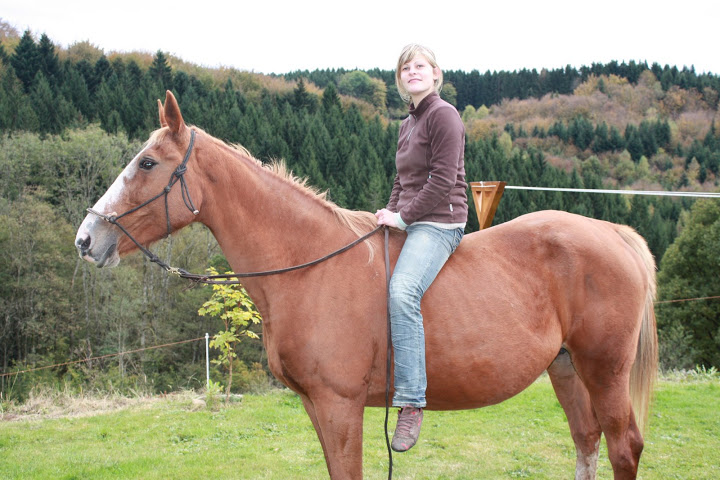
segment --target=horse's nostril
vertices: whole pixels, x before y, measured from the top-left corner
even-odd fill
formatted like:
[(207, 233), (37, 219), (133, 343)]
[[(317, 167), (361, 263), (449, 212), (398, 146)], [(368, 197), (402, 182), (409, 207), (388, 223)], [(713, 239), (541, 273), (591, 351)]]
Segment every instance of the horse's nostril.
[(88, 236), (84, 238), (79, 238), (76, 240), (76, 244), (77, 248), (84, 250), (86, 250), (90, 247), (91, 240), (90, 236)]

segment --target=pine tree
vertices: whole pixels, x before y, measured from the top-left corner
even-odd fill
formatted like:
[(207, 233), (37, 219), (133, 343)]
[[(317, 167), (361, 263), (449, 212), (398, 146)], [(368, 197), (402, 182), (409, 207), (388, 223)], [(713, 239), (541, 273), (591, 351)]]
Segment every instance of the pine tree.
[[(111, 65), (107, 58), (103, 55), (95, 64), (93, 70), (93, 79), (97, 87), (105, 81), (109, 80), (114, 73)], [(91, 91), (95, 91), (91, 89)]]
[(17, 77), (22, 83), (25, 92), (29, 93), (36, 75), (40, 69), (40, 57), (38, 48), (29, 30), (26, 30), (23, 35), (12, 56), (10, 62), (14, 69)]
[(64, 75), (65, 80), (62, 85), (61, 90), (63, 96), (69, 100), (79, 112), (82, 116), (85, 122), (93, 121), (95, 116), (94, 111), (94, 105), (90, 99), (90, 93), (83, 76), (73, 67), (69, 66)]
[(626, 143), (619, 131), (615, 126), (611, 126), (610, 129), (608, 141), (609, 141), (609, 147), (613, 152), (622, 151), (625, 147)]
[(299, 110), (306, 109), (309, 113), (313, 113), (316, 110), (317, 102), (314, 96), (307, 91), (304, 79), (301, 77), (298, 81), (293, 93), (293, 100), (292, 102), (295, 109)]
[(596, 126), (594, 133), (594, 139), (592, 144), (592, 148), (593, 152), (598, 153), (607, 151), (611, 149), (609, 140), (608, 135), (609, 133), (607, 123), (604, 121)]
[(39, 130), (41, 134), (60, 134), (69, 126), (73, 118), (75, 109), (62, 95), (56, 95), (51, 86), (43, 74), (39, 72), (35, 81), (31, 95), (32, 104), (39, 121)]
[(162, 51), (158, 50), (148, 71), (148, 76), (160, 86), (163, 90), (172, 89), (172, 70), (165, 55)]
[(335, 107), (341, 108), (340, 100), (334, 83), (329, 83), (325, 88), (322, 97), (322, 105), (324, 110), (328, 111)]
[(59, 58), (55, 50), (55, 47), (47, 35), (43, 34), (41, 37), (38, 47), (39, 65), (41, 71), (49, 83), (52, 88), (59, 86), (61, 73)]
[(631, 124), (627, 124), (625, 132), (625, 138), (626, 148), (630, 154), (633, 161), (637, 162), (641, 157), (644, 153), (644, 147), (640, 135), (636, 126)]
[(29, 96), (24, 95), (22, 84), (15, 74), (14, 70), (10, 64), (4, 68), (0, 70), (0, 132), (11, 132), (19, 130), (35, 131), (37, 127), (38, 120), (36, 115), (30, 104)]

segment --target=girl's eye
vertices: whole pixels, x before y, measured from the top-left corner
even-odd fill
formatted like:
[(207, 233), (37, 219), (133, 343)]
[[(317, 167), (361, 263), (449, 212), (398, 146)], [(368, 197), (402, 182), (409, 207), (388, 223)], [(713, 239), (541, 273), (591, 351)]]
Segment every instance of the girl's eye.
[(140, 160), (139, 164), (139, 168), (143, 169), (144, 170), (150, 170), (158, 163), (153, 160), (148, 158), (145, 158)]

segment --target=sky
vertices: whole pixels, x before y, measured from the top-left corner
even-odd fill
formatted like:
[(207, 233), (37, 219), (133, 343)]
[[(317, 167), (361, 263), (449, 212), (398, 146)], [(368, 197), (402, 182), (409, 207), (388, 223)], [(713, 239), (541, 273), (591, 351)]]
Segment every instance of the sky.
[(65, 48), (77, 42), (88, 41), (106, 53), (138, 51), (154, 53), (159, 50), (198, 65), (208, 67), (229, 67), (257, 73), (285, 73), (297, 70), (334, 69), (393, 69), (404, 45), (417, 42), (433, 49), (442, 70), (485, 71), (578, 67), (615, 60), (666, 64), (680, 68), (694, 66), (697, 73), (720, 74), (720, 1), (716, 0), (571, 0), (497, 0), (489, 3), (481, 0), (365, 0), (349, 2), (341, 0), (271, 0), (231, 1), (207, 0), (160, 2), (149, 0), (100, 1), (96, 0), (0, 0), (0, 18), (22, 32), (29, 28), (37, 37), (44, 33), (57, 45)]

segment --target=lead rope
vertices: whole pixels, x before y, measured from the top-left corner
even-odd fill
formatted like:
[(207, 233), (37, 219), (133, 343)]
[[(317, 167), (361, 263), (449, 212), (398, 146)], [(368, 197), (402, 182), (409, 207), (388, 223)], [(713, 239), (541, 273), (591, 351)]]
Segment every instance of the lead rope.
[(391, 380), (390, 372), (391, 370), (391, 328), (390, 305), (390, 271), (389, 248), (389, 227), (385, 226), (384, 231), (386, 285), (387, 310), (387, 345), (386, 376), (385, 405), (386, 410), (384, 423), (385, 437), (389, 460), (388, 475), (388, 480), (392, 480), (393, 460), (388, 430), (389, 409), (390, 405), (389, 399)]

